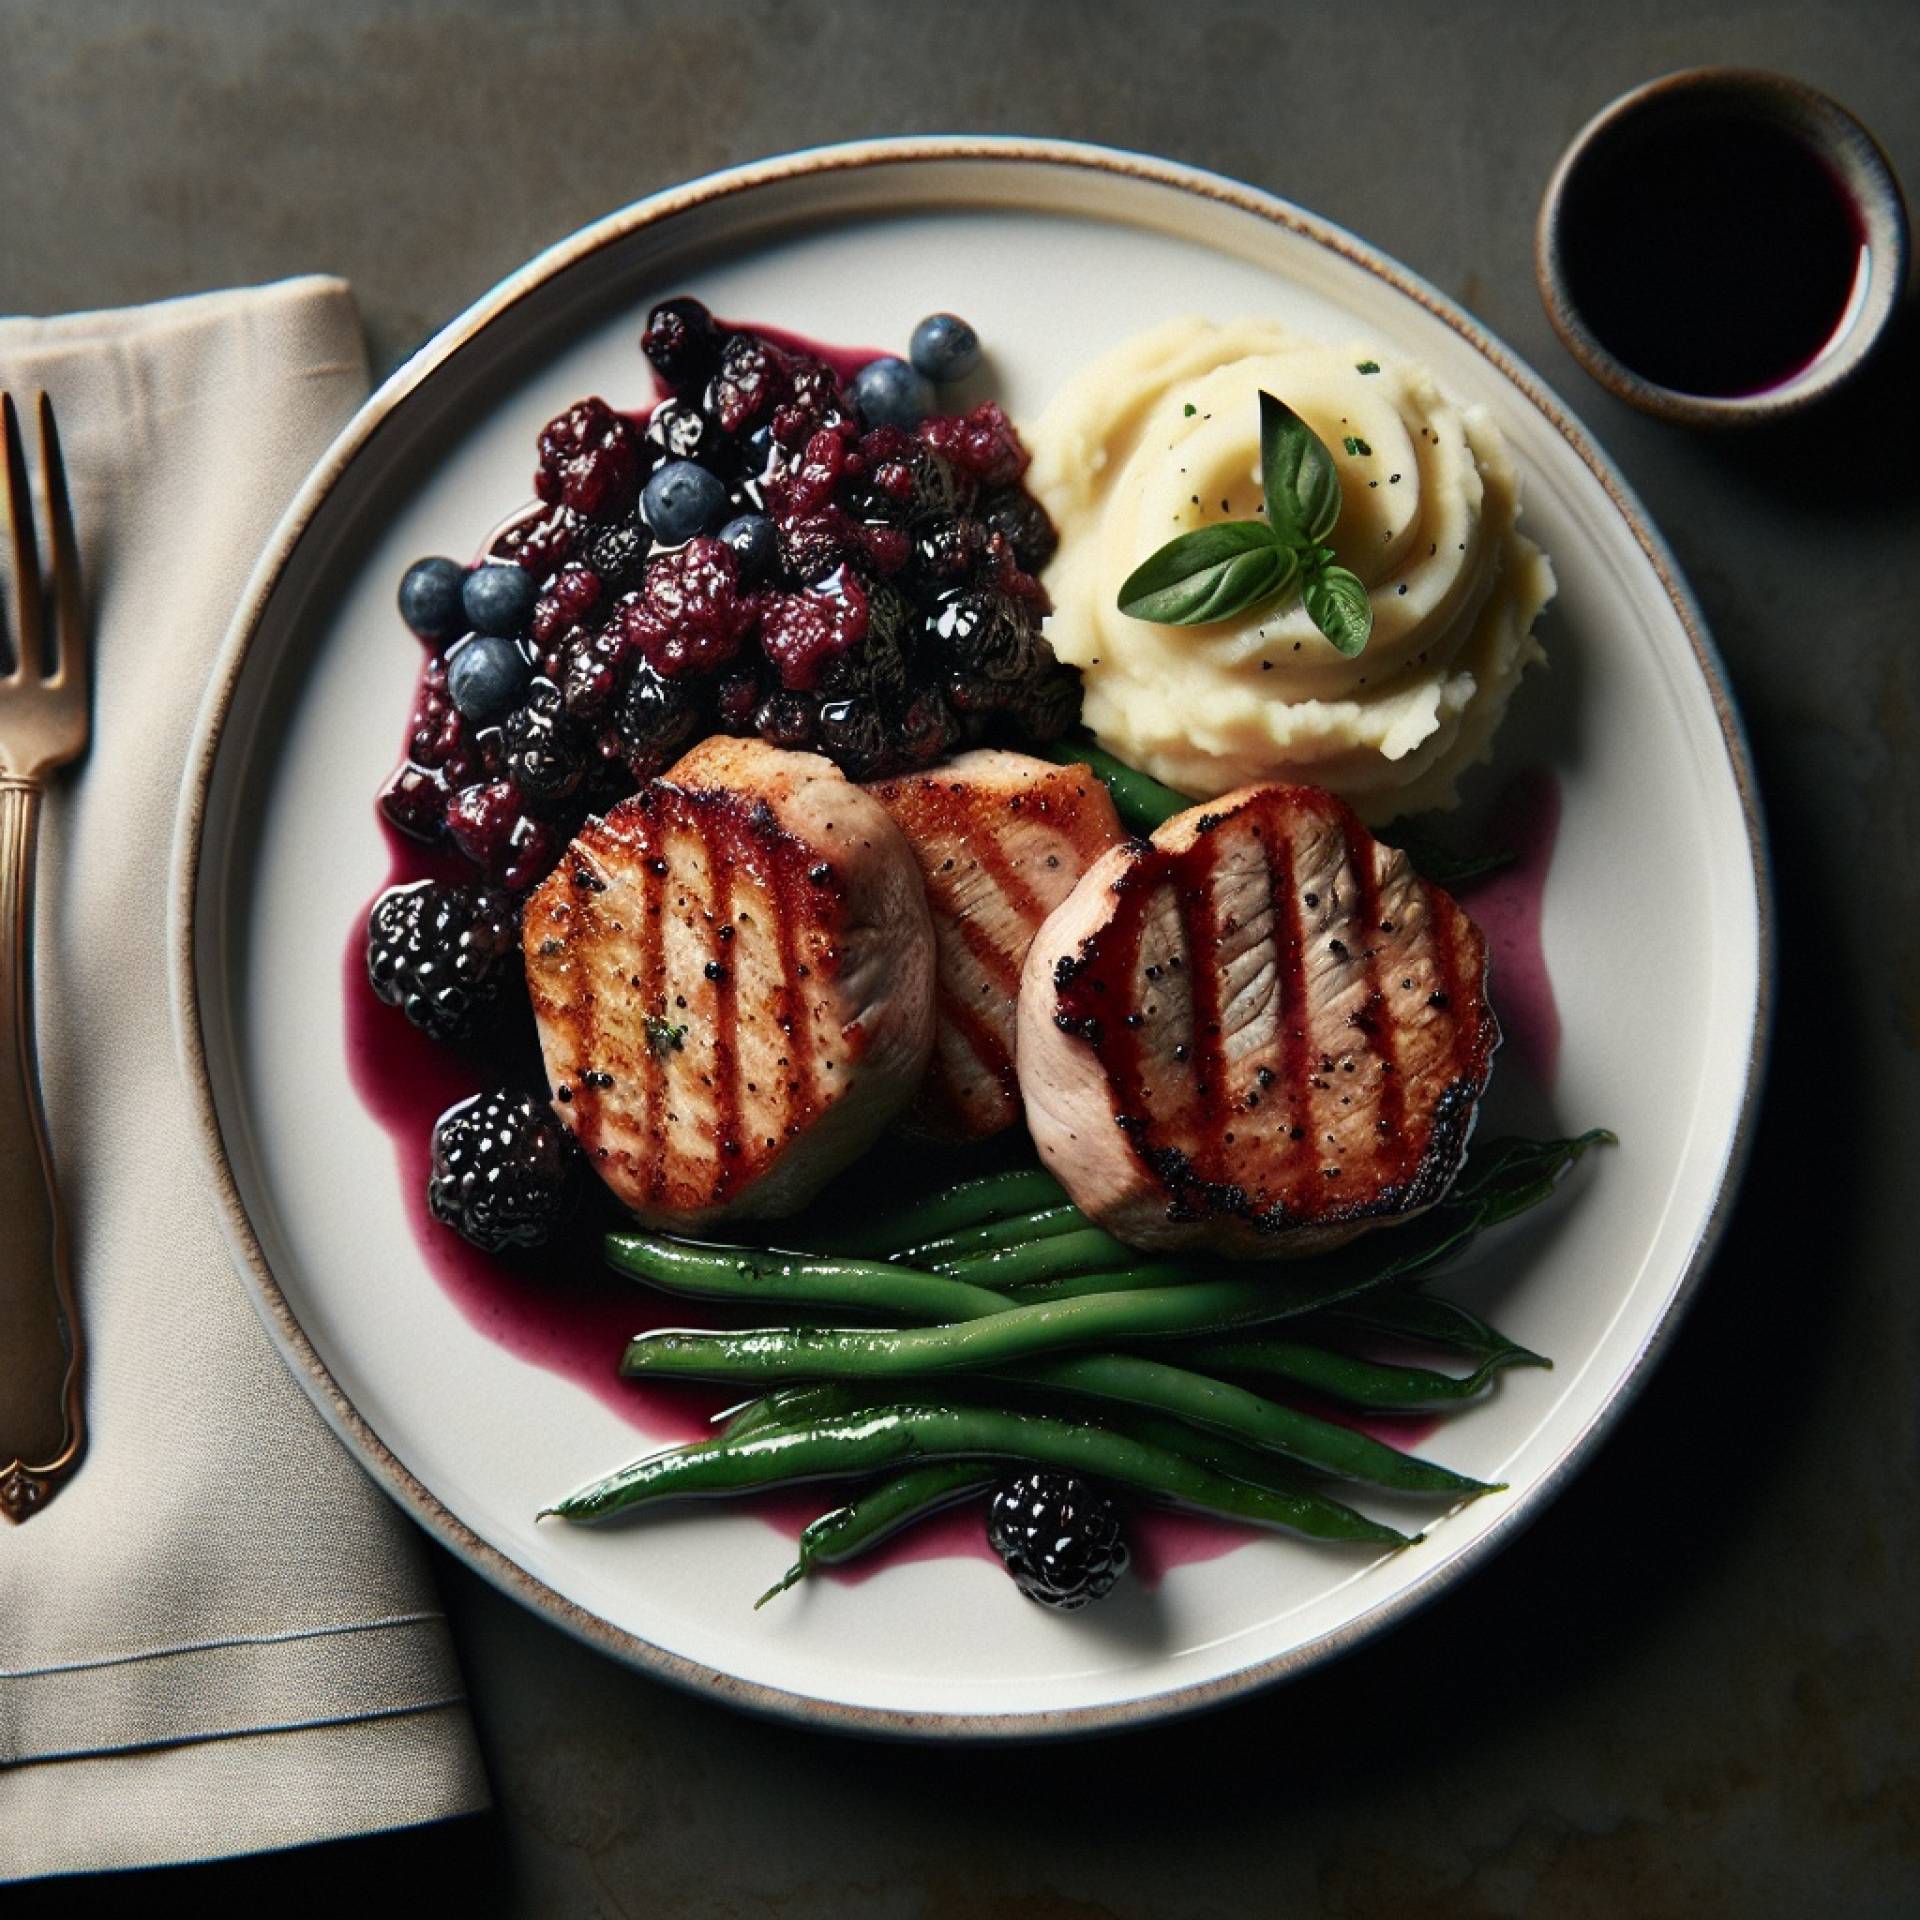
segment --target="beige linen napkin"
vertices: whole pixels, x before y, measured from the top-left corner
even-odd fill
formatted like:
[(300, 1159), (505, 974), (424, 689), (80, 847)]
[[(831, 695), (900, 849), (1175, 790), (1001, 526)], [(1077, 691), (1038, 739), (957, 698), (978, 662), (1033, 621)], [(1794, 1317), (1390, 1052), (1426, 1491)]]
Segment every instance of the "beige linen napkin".
[(428, 1821), (484, 1805), (487, 1797), (455, 1662), (417, 1537), (335, 1438), (277, 1358), (224, 1251), (181, 1082), (165, 987), (169, 845), (191, 731), (216, 651), (257, 552), (297, 484), (367, 389), (363, 345), (349, 288), (314, 278), (106, 314), (0, 321), (0, 384), (19, 397), (50, 390), (60, 424), (94, 615), (96, 710), (90, 758), (53, 792), (43, 822), (38, 982), (43, 1086), (76, 1249), (78, 1298), (89, 1350), (89, 1453), (76, 1478), (24, 1526), (0, 1528), (0, 1878), (207, 1858)]

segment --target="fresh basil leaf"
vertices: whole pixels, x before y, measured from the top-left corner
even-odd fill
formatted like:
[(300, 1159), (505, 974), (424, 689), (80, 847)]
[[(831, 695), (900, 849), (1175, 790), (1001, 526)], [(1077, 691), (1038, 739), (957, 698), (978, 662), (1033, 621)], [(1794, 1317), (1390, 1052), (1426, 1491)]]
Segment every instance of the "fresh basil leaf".
[(1310, 427), (1283, 402), (1264, 391), (1260, 393), (1262, 474), (1268, 520), (1279, 539), (1292, 548), (1309, 546), (1325, 540), (1339, 517), (1342, 495), (1334, 458)]
[(1316, 626), (1343, 656), (1356, 657), (1366, 646), (1372, 627), (1372, 607), (1366, 587), (1352, 572), (1339, 566), (1323, 565), (1308, 573), (1302, 587), (1303, 604)]
[(1119, 610), (1130, 617), (1167, 625), (1198, 625), (1224, 619), (1274, 597), (1292, 584), (1298, 573), (1298, 557), (1277, 542), (1266, 524), (1252, 521), (1232, 521), (1202, 528), (1179, 537), (1162, 547), (1128, 577), (1118, 595)]

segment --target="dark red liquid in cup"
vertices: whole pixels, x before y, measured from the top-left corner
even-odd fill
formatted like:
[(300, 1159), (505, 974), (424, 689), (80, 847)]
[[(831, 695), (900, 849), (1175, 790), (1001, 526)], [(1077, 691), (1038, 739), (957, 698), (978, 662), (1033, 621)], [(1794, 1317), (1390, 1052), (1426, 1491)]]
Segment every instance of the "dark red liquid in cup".
[(1646, 379), (1678, 392), (1714, 397), (1742, 396), (1777, 388), (1808, 368), (1845, 329), (1870, 263), (1859, 210), (1831, 166), (1800, 137), (1772, 121), (1728, 107), (1692, 108), (1678, 104), (1627, 118), (1599, 135), (1568, 181), (1561, 208), (1561, 249), (1568, 294), (1594, 335), (1615, 358)]

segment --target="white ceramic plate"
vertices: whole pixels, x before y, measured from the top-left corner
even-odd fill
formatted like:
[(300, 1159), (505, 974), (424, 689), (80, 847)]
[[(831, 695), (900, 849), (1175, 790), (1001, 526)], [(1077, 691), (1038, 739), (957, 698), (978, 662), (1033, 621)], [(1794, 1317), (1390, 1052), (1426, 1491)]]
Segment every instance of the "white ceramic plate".
[[(1703, 1270), (1736, 1177), (1758, 1083), (1768, 967), (1765, 867), (1749, 766), (1710, 644), (1669, 556), (1618, 477), (1534, 374), (1426, 284), (1337, 229), (1253, 190), (1153, 159), (1026, 141), (913, 140), (825, 150), (713, 177), (619, 212), (542, 256), (449, 327), (375, 394), (311, 477), (258, 569), (213, 686), (180, 829), (176, 940), (178, 1013), (233, 1241), (282, 1353), (368, 1470), (447, 1544), (528, 1604), (639, 1666), (768, 1711), (865, 1730), (970, 1735), (1060, 1731), (1151, 1719), (1297, 1672), (1390, 1623), (1486, 1557), (1554, 1494), (1631, 1394)], [(526, 493), (538, 426), (580, 394), (640, 405), (648, 390), (635, 334), (653, 299), (694, 290), (718, 310), (830, 340), (900, 342), (926, 310), (964, 310), (990, 345), (996, 392), (1026, 418), (1086, 356), (1172, 313), (1263, 314), (1339, 342), (1356, 336), (1427, 363), (1451, 394), (1493, 410), (1523, 472), (1526, 522), (1559, 571), (1547, 673), (1530, 677), (1499, 747), (1501, 768), (1550, 763), (1565, 801), (1543, 926), (1565, 1037), (1552, 1098), (1504, 1061), (1496, 1097), (1532, 1120), (1616, 1127), (1624, 1144), (1584, 1164), (1556, 1204), (1496, 1240), (1451, 1285), (1559, 1364), (1507, 1377), (1492, 1400), (1445, 1425), (1424, 1450), (1513, 1489), (1444, 1518), (1412, 1550), (1379, 1559), (1264, 1537), (1073, 1618), (1035, 1609), (984, 1559), (912, 1561), (856, 1585), (821, 1584), (757, 1613), (746, 1604), (785, 1558), (764, 1520), (737, 1509), (696, 1509), (599, 1532), (533, 1522), (541, 1503), (640, 1450), (633, 1428), (567, 1379), (514, 1358), (455, 1309), (417, 1256), (388, 1140), (354, 1095), (344, 1057), (339, 963), (344, 932), (386, 870), (370, 800), (390, 765), (418, 658), (393, 616), (394, 582), (416, 554), (465, 551)]]

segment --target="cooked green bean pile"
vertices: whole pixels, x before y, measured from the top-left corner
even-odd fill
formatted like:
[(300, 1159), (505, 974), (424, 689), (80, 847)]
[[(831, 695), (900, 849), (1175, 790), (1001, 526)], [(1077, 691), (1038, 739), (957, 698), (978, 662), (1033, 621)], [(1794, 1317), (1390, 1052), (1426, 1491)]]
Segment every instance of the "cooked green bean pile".
[[(639, 1231), (608, 1234), (604, 1253), (614, 1269), (668, 1293), (807, 1309), (808, 1317), (742, 1331), (657, 1330), (629, 1342), (622, 1372), (749, 1383), (766, 1391), (732, 1410), (709, 1439), (653, 1453), (564, 1498), (547, 1512), (583, 1522), (678, 1498), (722, 1495), (817, 1479), (866, 1483), (804, 1530), (794, 1564), (761, 1601), (992, 1484), (1007, 1462), (1062, 1467), (1141, 1495), (1318, 1539), (1397, 1548), (1410, 1538), (1334, 1498), (1330, 1482), (1459, 1501), (1499, 1490), (1260, 1389), (1273, 1386), (1352, 1410), (1390, 1414), (1445, 1411), (1480, 1398), (1507, 1367), (1551, 1364), (1420, 1283), (1484, 1230), (1543, 1202), (1580, 1154), (1613, 1136), (1597, 1130), (1564, 1140), (1495, 1139), (1477, 1148), (1447, 1198), (1409, 1224), (1309, 1262), (1269, 1266), (1142, 1255), (1093, 1226), (1037, 1168), (974, 1179), (803, 1251), (707, 1244)], [(1366, 1356), (1384, 1344), (1458, 1355), (1467, 1373)]]

